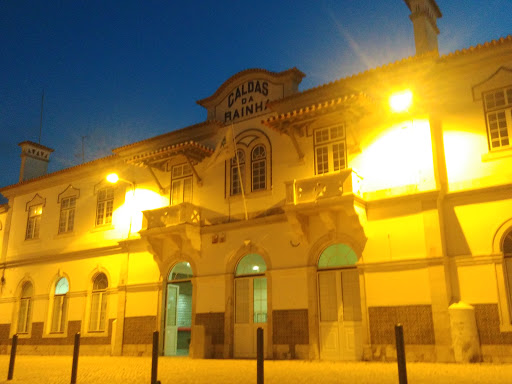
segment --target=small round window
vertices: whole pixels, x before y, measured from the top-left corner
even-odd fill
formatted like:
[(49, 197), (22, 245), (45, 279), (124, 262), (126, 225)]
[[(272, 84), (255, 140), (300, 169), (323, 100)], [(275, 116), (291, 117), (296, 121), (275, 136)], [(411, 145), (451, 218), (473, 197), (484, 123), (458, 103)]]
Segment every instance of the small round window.
[(353, 249), (349, 246), (345, 244), (335, 244), (326, 248), (322, 253), (319, 259), (318, 264), (318, 269), (352, 266), (356, 264), (358, 260), (356, 254)]
[(267, 268), (266, 269), (266, 264), (264, 260), (261, 255), (257, 254), (248, 254), (241, 259), (237, 265), (235, 275), (237, 276), (246, 275), (261, 274), (265, 272)]
[(174, 266), (169, 274), (168, 279), (169, 281), (178, 280), (185, 280), (189, 279), (193, 277), (192, 269), (190, 263), (186, 262), (181, 262), (179, 263), (178, 263)]

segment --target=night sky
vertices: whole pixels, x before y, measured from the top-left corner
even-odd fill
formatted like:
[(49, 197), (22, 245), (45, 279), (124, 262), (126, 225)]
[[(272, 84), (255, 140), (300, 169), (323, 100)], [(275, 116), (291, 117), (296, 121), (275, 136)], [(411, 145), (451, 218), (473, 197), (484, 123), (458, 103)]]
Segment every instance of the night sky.
[[(282, 71), (295, 66), (308, 75), (300, 85), (303, 90), (414, 54), (413, 31), (408, 9), (403, 0), (368, 0), (220, 1), (44, 0), (2, 0), (0, 6), (0, 187), (18, 182), (20, 160), (18, 143), (27, 140), (39, 142), (41, 95), (45, 91), (43, 125), (41, 143), (54, 149), (49, 172), (82, 163), (82, 137), (84, 137), (85, 162), (107, 155), (114, 148), (206, 120), (206, 111), (195, 101), (210, 96), (229, 77), (247, 68), (261, 68), (273, 71)], [(444, 17), (438, 20), (440, 52), (446, 53), (511, 34), (512, 0), (437, 0)]]

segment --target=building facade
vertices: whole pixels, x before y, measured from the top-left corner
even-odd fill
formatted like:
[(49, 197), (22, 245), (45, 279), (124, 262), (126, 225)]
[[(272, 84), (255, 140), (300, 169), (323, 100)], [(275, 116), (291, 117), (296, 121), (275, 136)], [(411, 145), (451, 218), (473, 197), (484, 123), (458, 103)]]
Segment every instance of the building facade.
[[(298, 89), (304, 74), (295, 68), (277, 73), (259, 69), (244, 70), (228, 79), (209, 97), (197, 102), (207, 110), (207, 121), (115, 149), (111, 156), (46, 175), (52, 149), (30, 142), (23, 142), (20, 182), (0, 189), (9, 202), (0, 208), (0, 353), (8, 353), (13, 334), (19, 334), (19, 353), (71, 354), (74, 334), (81, 331), (81, 351), (87, 354), (150, 355), (153, 330), (160, 330), (160, 353), (167, 356), (184, 355), (201, 358), (255, 358), (257, 328), (264, 328), (267, 359), (386, 360), (395, 358), (394, 324), (403, 324), (408, 359), (424, 361), (512, 361), (512, 145), (512, 36), (440, 56), (437, 49), (437, 19), (442, 15), (434, 0), (405, 0), (411, 12), (417, 52), (415, 56), (304, 91)], [(392, 95), (407, 103), (401, 112), (392, 110), (388, 101)], [(119, 176), (114, 184), (105, 179), (113, 172)]]

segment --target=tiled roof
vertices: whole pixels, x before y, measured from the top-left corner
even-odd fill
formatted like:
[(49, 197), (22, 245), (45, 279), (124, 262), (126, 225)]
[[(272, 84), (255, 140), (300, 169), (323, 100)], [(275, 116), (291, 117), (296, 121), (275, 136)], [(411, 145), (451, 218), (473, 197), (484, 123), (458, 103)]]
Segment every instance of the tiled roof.
[(0, 192), (14, 188), (20, 186), (29, 184), (36, 181), (45, 179), (52, 176), (60, 175), (65, 173), (74, 171), (89, 166), (96, 165), (103, 162), (117, 158), (119, 156), (115, 155), (111, 155), (97, 159), (81, 164), (67, 168), (66, 168), (50, 173), (37, 177), (36, 177), (7, 186), (0, 188)]
[(274, 124), (297, 117), (299, 117), (318, 112), (320, 113), (330, 108), (333, 109), (347, 104), (347, 103), (359, 101), (368, 101), (371, 99), (364, 93), (359, 93), (357, 94), (352, 94), (341, 97), (335, 98), (327, 101), (302, 108), (285, 113), (270, 117), (266, 120), (261, 121), (263, 124), (273, 128)]
[(421, 55), (417, 55), (411, 56), (373, 68), (344, 77), (294, 94), (289, 96), (284, 99), (278, 100), (274, 102), (276, 104), (304, 96), (316, 92), (329, 89), (329, 88), (339, 86), (348, 80), (353, 80), (376, 73), (389, 70), (396, 70), (406, 66), (424, 61), (429, 61), (443, 59), (449, 59), (472, 53), (480, 52), (486, 49), (489, 49), (503, 45), (512, 43), (512, 35), (508, 35), (508, 36), (466, 48), (442, 55), (439, 57), (435, 51), (425, 53)]
[(211, 155), (214, 150), (194, 141), (184, 141), (186, 142), (171, 145), (160, 148), (159, 149), (140, 154), (135, 155), (127, 160), (128, 162), (138, 164), (144, 163), (145, 160), (157, 160), (166, 157), (175, 153), (181, 153), (188, 150), (194, 150), (198, 151), (204, 155), (203, 157), (207, 155)]
[(172, 131), (156, 136), (151, 137), (137, 142), (132, 143), (113, 149), (114, 154), (130, 148), (140, 145), (146, 144), (155, 141), (157, 141), (168, 136), (171, 137), (179, 132), (183, 132), (183, 130), (194, 130), (204, 126), (212, 125), (216, 125), (220, 127), (225, 125), (222, 122), (214, 120), (210, 120), (202, 122)]

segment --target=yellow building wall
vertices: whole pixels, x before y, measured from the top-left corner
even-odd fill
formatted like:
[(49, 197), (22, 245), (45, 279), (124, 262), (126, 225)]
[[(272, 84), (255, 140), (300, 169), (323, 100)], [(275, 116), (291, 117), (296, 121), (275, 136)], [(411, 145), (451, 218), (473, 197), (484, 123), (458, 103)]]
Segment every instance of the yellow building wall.
[(401, 270), (385, 272), (366, 272), (365, 277), (366, 299), (368, 307), (377, 306), (395, 306), (408, 305), (431, 304), (431, 299), (429, 278), (427, 269), (419, 268), (420, 269)]
[(271, 272), (272, 280), (272, 309), (275, 310), (300, 309), (304, 309), (308, 308), (308, 296), (307, 275), (307, 271), (304, 267), (299, 269), (287, 270), (286, 271), (276, 270)]
[(496, 273), (494, 264), (488, 264), (486, 265), (480, 265), (460, 266), (457, 268), (461, 299), (463, 301), (470, 304), (491, 303), (498, 303), (498, 297), (496, 277)]

